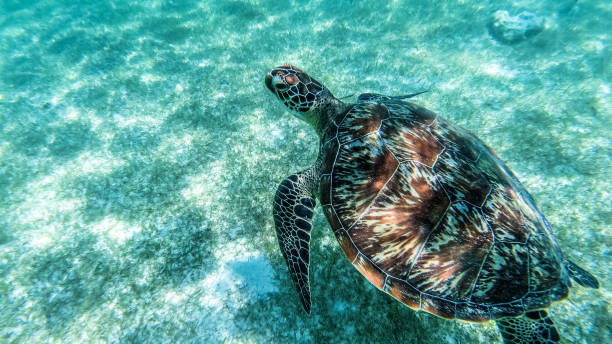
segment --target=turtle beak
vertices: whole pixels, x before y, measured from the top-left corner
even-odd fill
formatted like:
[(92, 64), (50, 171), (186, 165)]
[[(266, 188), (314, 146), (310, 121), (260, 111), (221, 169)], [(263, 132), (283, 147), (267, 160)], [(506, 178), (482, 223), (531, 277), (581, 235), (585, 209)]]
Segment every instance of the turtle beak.
[(267, 74), (265, 78), (265, 83), (267, 87), (271, 92), (275, 93), (278, 91), (284, 91), (288, 86), (284, 81), (282, 77), (273, 70), (273, 71)]
[(275, 92), (274, 88), (272, 84), (272, 76), (269, 72), (265, 77), (265, 82), (266, 86), (270, 91), (274, 93)]

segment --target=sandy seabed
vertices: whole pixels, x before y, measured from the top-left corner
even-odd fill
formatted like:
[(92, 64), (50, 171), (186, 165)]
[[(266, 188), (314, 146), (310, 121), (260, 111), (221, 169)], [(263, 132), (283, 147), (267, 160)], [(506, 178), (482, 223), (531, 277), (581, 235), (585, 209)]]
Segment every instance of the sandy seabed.
[[(320, 209), (316, 209), (311, 253), (312, 315), (304, 314), (277, 245), (271, 214), (272, 200), (277, 184), (290, 174), (309, 166), (317, 156), (317, 137), (310, 127), (289, 115), (264, 87), (263, 77), (270, 68), (284, 63), (296, 64), (329, 87), (338, 98), (367, 91), (397, 95), (428, 89), (414, 101), (471, 130), (495, 150), (530, 191), (550, 223), (565, 255), (597, 276), (602, 286), (598, 291), (574, 287), (569, 301), (554, 304), (550, 310), (566, 343), (603, 343), (612, 341), (611, 290), (612, 154), (611, 5), (606, 1), (463, 1), (433, 5), (430, 1), (361, 2), (357, 1), (47, 1), (4, 1), (0, 2), (0, 329), (0, 341), (19, 343), (49, 342), (232, 343), (501, 343), (495, 325), (448, 321), (408, 309), (371, 286), (344, 257)], [(517, 43), (502, 42), (491, 33), (491, 18), (498, 9), (514, 13), (529, 11), (545, 20), (540, 32)]]

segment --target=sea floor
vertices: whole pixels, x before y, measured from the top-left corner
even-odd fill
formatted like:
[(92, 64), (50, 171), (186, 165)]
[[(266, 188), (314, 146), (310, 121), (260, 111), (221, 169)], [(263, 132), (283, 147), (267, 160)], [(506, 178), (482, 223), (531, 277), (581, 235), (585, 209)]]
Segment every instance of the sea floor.
[[(597, 276), (602, 286), (597, 290), (574, 287), (569, 301), (554, 304), (550, 309), (565, 343), (612, 343), (611, 231), (612, 217), (612, 57), (611, 48), (612, 5), (607, 1), (406, 1), (374, 2), (364, 1), (20, 1), (0, 1), (0, 341), (14, 343), (58, 342), (196, 343), (501, 343), (495, 325), (443, 320), (423, 312), (412, 311), (375, 289), (354, 269), (339, 248), (320, 209), (315, 214), (311, 256), (312, 312), (304, 314), (276, 241), (271, 208), (276, 186), (288, 175), (312, 165), (318, 151), (316, 134), (308, 125), (291, 116), (266, 89), (262, 80), (270, 68), (287, 62), (298, 66), (326, 85), (338, 98), (372, 91), (396, 96), (429, 89), (413, 101), (474, 132), (495, 150), (529, 190), (547, 218), (565, 255)], [(503, 37), (495, 28), (494, 20), (527, 12), (530, 16)]]

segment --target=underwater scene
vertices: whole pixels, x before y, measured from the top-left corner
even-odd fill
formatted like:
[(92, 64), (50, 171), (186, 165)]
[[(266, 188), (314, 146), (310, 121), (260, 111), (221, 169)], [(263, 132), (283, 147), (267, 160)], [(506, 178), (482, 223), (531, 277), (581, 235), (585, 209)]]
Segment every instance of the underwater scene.
[(612, 30), (612, 3), (604, 0), (419, 1), (237, 1), (117, 1), (1, 0), (0, 15), (0, 343), (503, 343), (496, 323), (444, 319), (425, 311), (415, 311), (380, 291), (353, 266), (336, 239), (318, 199), (312, 222), (309, 263), (311, 309), (305, 312), (277, 240), (272, 206), (278, 185), (288, 176), (311, 167), (319, 154), (319, 138), (312, 126), (293, 115), (266, 87), (265, 76), (275, 67), (291, 63), (315, 78), (345, 104), (355, 103), (362, 92), (398, 96), (427, 91), (408, 100), (473, 133), (492, 148), (528, 191), (547, 221), (563, 255), (599, 279), (598, 290), (572, 283), (569, 299), (547, 307), (563, 343), (612, 343)]

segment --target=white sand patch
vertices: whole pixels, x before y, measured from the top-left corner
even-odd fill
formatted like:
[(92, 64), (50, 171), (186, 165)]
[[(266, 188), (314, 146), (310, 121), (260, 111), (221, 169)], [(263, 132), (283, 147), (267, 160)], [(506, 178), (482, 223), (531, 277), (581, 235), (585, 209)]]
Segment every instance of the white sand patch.
[(196, 283), (196, 287), (200, 289), (210, 291), (200, 296), (199, 301), (202, 306), (209, 307), (218, 310), (228, 306), (235, 308), (241, 306), (251, 298), (266, 297), (267, 294), (277, 292), (278, 288), (276, 280), (274, 278), (274, 272), (267, 260), (258, 254), (250, 254), (246, 253), (226, 261), (216, 270), (211, 273), (204, 279)]
[(140, 79), (142, 83), (149, 84), (158, 81), (162, 80), (162, 77), (148, 73), (144, 73), (146, 74), (141, 75)]
[(132, 237), (136, 233), (140, 232), (142, 229), (136, 226), (132, 226), (116, 218), (108, 216), (102, 220), (96, 223), (91, 225), (91, 231), (96, 234), (104, 237), (115, 242), (117, 244), (121, 244)]
[(514, 78), (517, 73), (515, 72), (517, 71), (510, 70), (501, 66), (502, 65), (495, 63), (491, 63), (493, 64), (487, 64), (483, 66), (483, 71), (487, 74), (492, 76), (508, 78)]

